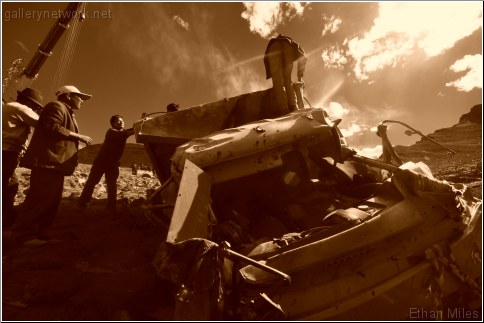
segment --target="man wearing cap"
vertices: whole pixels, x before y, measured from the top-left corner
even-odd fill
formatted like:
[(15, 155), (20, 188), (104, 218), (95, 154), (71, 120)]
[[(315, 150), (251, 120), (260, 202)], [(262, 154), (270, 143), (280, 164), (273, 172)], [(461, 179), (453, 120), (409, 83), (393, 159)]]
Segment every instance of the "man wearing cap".
[(18, 91), (17, 101), (13, 102), (2, 104), (2, 202), (2, 220), (3, 228), (7, 228), (14, 224), (16, 216), (16, 211), (14, 207), (14, 199), (18, 191), (18, 181), (14, 171), (18, 166), (20, 156), (24, 153), (28, 143), (28, 138), (31, 132), (31, 128), (36, 126), (39, 115), (43, 108), (42, 103), (42, 97), (40, 91), (32, 88), (26, 88), (22, 91)]
[(61, 86), (56, 93), (57, 101), (51, 102), (46, 105), (40, 116), (30, 144), (20, 165), (31, 169), (30, 186), (16, 224), (14, 230), (19, 242), (34, 245), (46, 243), (49, 239), (46, 232), (54, 220), (62, 197), (64, 176), (72, 175), (78, 163), (77, 158), (79, 140), (87, 145), (91, 145), (92, 139), (85, 135), (79, 133), (78, 125), (75, 118), (74, 111), (80, 109), (82, 102), (90, 99), (91, 95), (83, 93), (73, 85)]

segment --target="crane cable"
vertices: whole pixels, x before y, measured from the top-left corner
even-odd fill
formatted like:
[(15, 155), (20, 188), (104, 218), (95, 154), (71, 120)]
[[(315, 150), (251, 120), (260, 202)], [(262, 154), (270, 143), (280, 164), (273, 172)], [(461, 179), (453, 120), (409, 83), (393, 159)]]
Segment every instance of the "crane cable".
[(52, 94), (63, 83), (64, 83), (68, 75), (69, 68), (72, 61), (73, 56), (77, 38), (79, 33), (80, 27), (79, 13), (83, 12), (86, 3), (82, 3), (78, 11), (76, 11), (74, 19), (73, 19), (71, 28), (68, 32), (67, 39), (64, 45), (64, 47), (59, 64), (58, 65), (55, 77), (53, 81), (52, 88)]
[(69, 70), (72, 63), (77, 43), (78, 36), (79, 36), (82, 19), (84, 16), (87, 3), (83, 2), (75, 13), (68, 31), (67, 37), (55, 75), (52, 84), (51, 93), (55, 93), (58, 88), (65, 83), (68, 77)]

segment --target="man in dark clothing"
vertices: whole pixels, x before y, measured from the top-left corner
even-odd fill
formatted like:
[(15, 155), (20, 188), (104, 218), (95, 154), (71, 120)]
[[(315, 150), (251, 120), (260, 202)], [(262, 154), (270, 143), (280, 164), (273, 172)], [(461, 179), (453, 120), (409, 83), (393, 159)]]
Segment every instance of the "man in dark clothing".
[(56, 93), (57, 101), (48, 103), (41, 113), (29, 146), (24, 157), (21, 161), (21, 166), (31, 168), (30, 187), (13, 231), (19, 243), (25, 242), (25, 245), (38, 245), (47, 243), (49, 239), (46, 232), (54, 220), (62, 197), (64, 180), (65, 176), (72, 175), (78, 163), (77, 158), (79, 140), (87, 145), (91, 145), (92, 139), (85, 135), (80, 134), (73, 110), (80, 109), (83, 101), (90, 99), (91, 95), (80, 92), (77, 88), (71, 85), (61, 87)]
[[(272, 78), (274, 91), (279, 111), (281, 115), (298, 109), (297, 98), (292, 83), (291, 76), (294, 62), (297, 62), (297, 73), (298, 81), (304, 84), (302, 78), (304, 74), (306, 63), (306, 59), (305, 52), (299, 44), (290, 38), (282, 35), (270, 40), (266, 49), (264, 57), (264, 63), (266, 71), (266, 79)], [(301, 101), (298, 106), (303, 109), (303, 104)]]
[(15, 221), (17, 214), (14, 205), (14, 200), (18, 190), (18, 180), (15, 174), (15, 171), (19, 163), (20, 156), (24, 153), (28, 144), (28, 138), (31, 132), (31, 127), (35, 127), (43, 107), (41, 103), (42, 97), (39, 91), (31, 88), (27, 88), (22, 91), (18, 92), (17, 100), (13, 102), (2, 104), (2, 220), (3, 228), (11, 227)]
[(128, 137), (134, 134), (134, 128), (124, 129), (124, 119), (119, 115), (115, 115), (110, 118), (111, 127), (106, 133), (104, 142), (98, 154), (93, 163), (90, 173), (78, 202), (79, 206), (84, 209), (87, 205), (92, 196), (95, 185), (99, 182), (104, 174), (107, 186), (108, 200), (107, 208), (112, 211), (116, 211), (117, 180), (119, 176), (119, 171), (120, 159), (124, 151), (126, 145), (126, 141)]
[(179, 105), (175, 103), (170, 103), (169, 105), (168, 103), (166, 110), (167, 108), (167, 112), (174, 112), (179, 111)]

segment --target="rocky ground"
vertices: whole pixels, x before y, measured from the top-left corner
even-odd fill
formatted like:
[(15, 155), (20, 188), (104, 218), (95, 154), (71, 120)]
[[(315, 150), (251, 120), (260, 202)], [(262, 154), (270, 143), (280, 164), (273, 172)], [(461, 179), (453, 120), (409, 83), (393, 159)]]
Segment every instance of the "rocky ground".
[[(151, 264), (158, 246), (164, 237), (160, 231), (144, 217), (141, 205), (149, 188), (154, 188), (160, 183), (149, 171), (138, 171), (137, 175), (132, 174), (131, 168), (122, 168), (118, 184), (119, 213), (114, 216), (104, 210), (107, 197), (105, 187), (102, 182), (97, 186), (88, 209), (84, 211), (77, 210), (76, 203), (90, 169), (90, 165), (80, 164), (74, 175), (66, 178), (63, 197), (56, 221), (52, 228), (52, 237), (61, 241), (57, 243), (33, 247), (19, 247), (11, 249), (7, 240), (3, 237), (2, 274), (2, 319), (28, 321), (49, 320), (170, 320), (172, 312), (173, 287), (158, 280)], [(30, 173), (29, 169), (18, 169), (21, 188), (16, 201), (19, 205), (24, 200)]]
[[(57, 218), (52, 228), (52, 236), (61, 242), (34, 247), (11, 247), (8, 242), (8, 232), (2, 232), (2, 320), (42, 321), (67, 320), (172, 320), (174, 286), (158, 279), (151, 264), (158, 247), (165, 237), (144, 215), (142, 206), (147, 190), (159, 186), (158, 180), (148, 171), (139, 171), (135, 176), (128, 166), (140, 157), (139, 146), (128, 147), (124, 157), (118, 184), (119, 213), (114, 216), (104, 210), (107, 195), (103, 183), (97, 185), (92, 202), (87, 210), (81, 211), (76, 208), (76, 203), (90, 169), (89, 162), (95, 154), (92, 150), (81, 152), (81, 162), (74, 175), (66, 178), (64, 194)], [(451, 156), (425, 139), (410, 147), (395, 147), (404, 160), (423, 161), (427, 163), (437, 178), (469, 185), (475, 197), (482, 198), (482, 124), (463, 119), (458, 125), (435, 132), (432, 137), (458, 153)], [(15, 202), (20, 205), (28, 188), (30, 171), (20, 167), (17, 171), (20, 179), (20, 191)]]

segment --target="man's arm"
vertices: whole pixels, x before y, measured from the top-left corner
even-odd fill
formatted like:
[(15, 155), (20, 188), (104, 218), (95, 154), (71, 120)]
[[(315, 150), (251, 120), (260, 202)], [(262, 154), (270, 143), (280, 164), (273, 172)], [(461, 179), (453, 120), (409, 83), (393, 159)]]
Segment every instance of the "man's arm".
[(130, 136), (134, 134), (134, 128), (125, 129), (117, 130), (113, 128), (110, 128), (106, 134), (106, 140), (117, 140), (126, 139)]
[(73, 138), (83, 142), (88, 146), (91, 145), (92, 141), (92, 139), (88, 136), (80, 134), (70, 131), (69, 138)]
[(36, 126), (39, 118), (38, 114), (36, 113), (31, 109), (27, 107), (22, 107), (22, 108), (18, 110), (18, 114), (17, 115), (20, 120), (27, 125), (34, 127)]
[(39, 120), (39, 127), (42, 127), (49, 135), (59, 137), (65, 139), (69, 138), (70, 134), (70, 130), (63, 126), (65, 115), (64, 109), (57, 103), (51, 102), (46, 105)]
[(92, 139), (87, 136), (73, 132), (63, 126), (63, 121), (66, 116), (65, 113), (68, 113), (64, 108), (57, 103), (52, 102), (46, 105), (42, 113), (42, 117), (40, 120), (41, 126), (51, 135), (60, 137), (64, 139), (72, 139), (79, 140), (83, 142), (88, 145), (92, 144)]
[(133, 127), (131, 128), (126, 129), (126, 137), (128, 137), (134, 135), (134, 129)]

